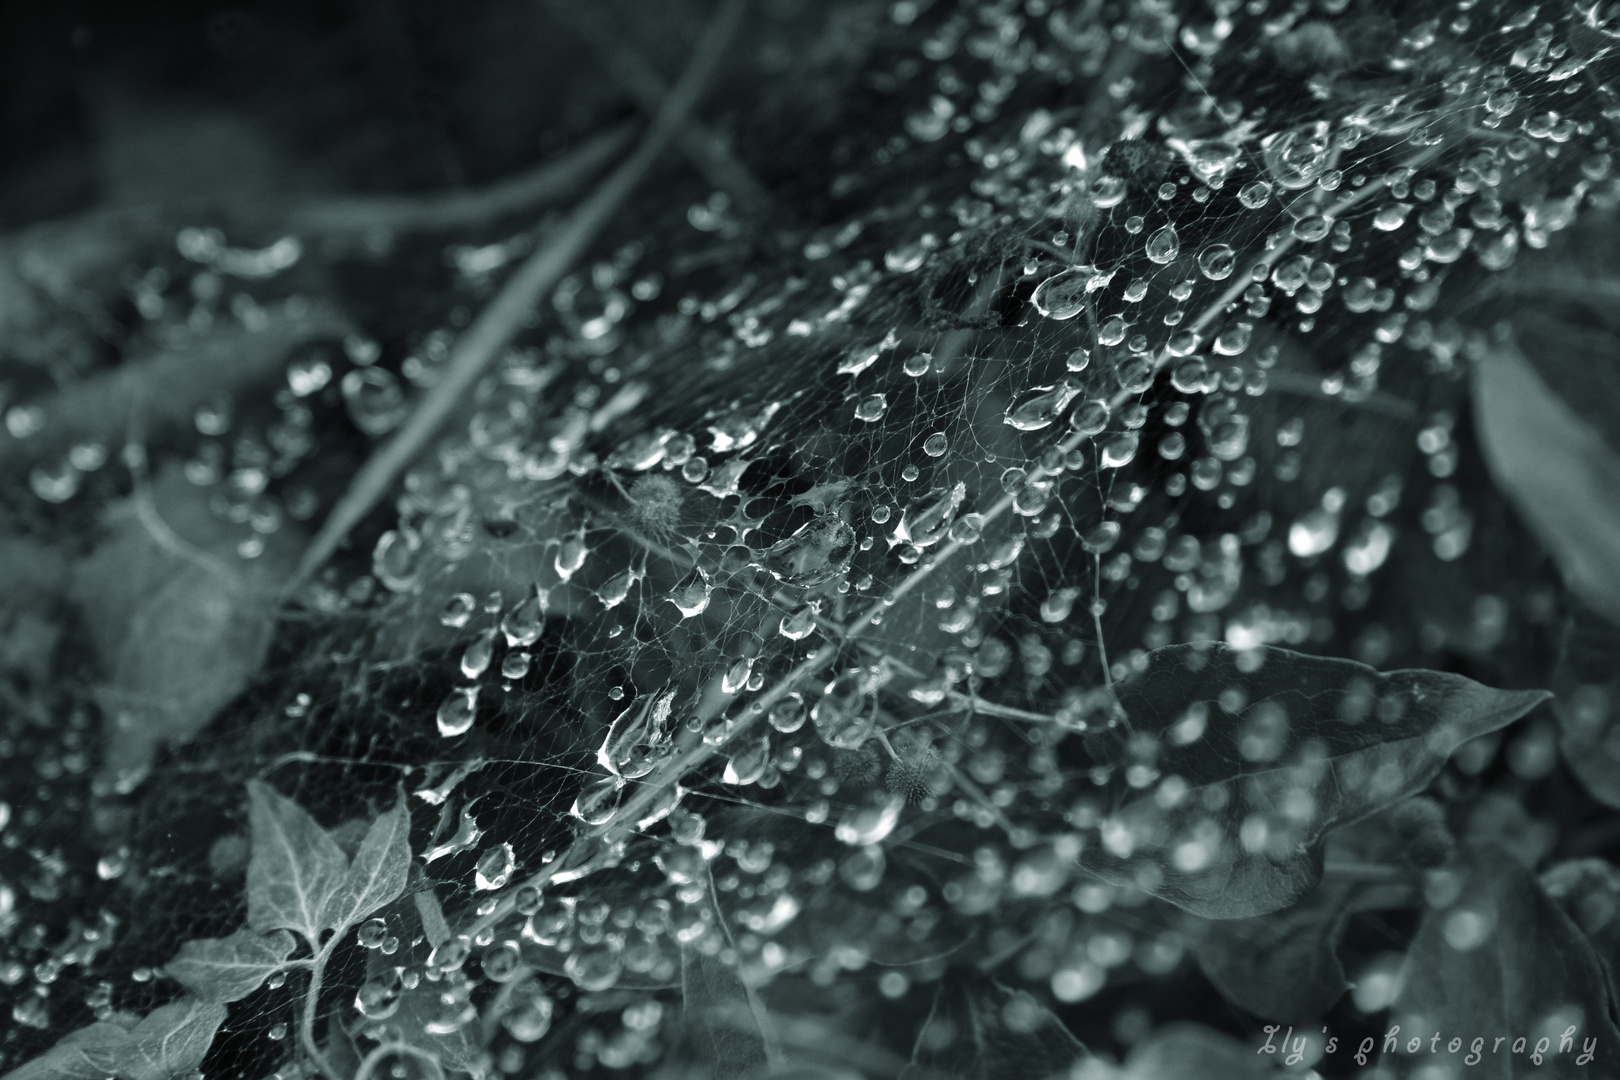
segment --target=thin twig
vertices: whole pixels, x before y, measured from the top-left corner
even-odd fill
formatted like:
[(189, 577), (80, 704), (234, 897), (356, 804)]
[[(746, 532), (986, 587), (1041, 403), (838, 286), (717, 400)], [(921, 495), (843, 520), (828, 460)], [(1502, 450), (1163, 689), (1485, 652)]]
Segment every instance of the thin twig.
[(429, 391), (400, 432), (365, 463), (310, 545), (286, 592), (295, 593), (324, 565), (349, 533), (384, 497), (401, 474), (434, 437), (468, 390), (477, 382), (522, 326), (524, 319), (543, 295), (555, 286), (612, 219), (694, 107), (723, 56), (745, 8), (745, 0), (724, 0), (677, 85), (671, 92), (639, 146), (514, 275), (453, 348), (443, 379)]
[[(622, 26), (613, 26), (606, 11), (595, 4), (558, 0), (542, 0), (547, 13), (591, 43), (608, 75), (649, 115), (655, 115), (668, 95), (668, 88), (652, 66), (627, 40)], [(768, 190), (730, 150), (726, 140), (691, 116), (674, 135), (675, 144), (714, 187), (727, 193), (743, 212), (760, 216), (773, 208), (773, 200)]]
[(575, 148), (518, 176), (473, 191), (417, 196), (352, 196), (324, 198), (291, 207), (283, 224), (294, 231), (334, 236), (370, 233), (376, 231), (449, 230), (475, 226), (509, 214), (530, 211), (561, 198), (585, 184), (631, 143), (634, 134), (632, 125), (624, 124), (589, 138)]

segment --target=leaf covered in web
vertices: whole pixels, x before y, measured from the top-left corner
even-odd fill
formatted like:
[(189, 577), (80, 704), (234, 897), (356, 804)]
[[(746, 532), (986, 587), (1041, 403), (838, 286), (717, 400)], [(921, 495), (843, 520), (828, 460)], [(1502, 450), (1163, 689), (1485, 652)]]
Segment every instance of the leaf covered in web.
[(108, 1076), (124, 1080), (169, 1080), (190, 1073), (201, 1063), (227, 1013), (224, 1005), (187, 997), (159, 1008), (128, 1029), (111, 1022), (99, 1022), (68, 1035), (47, 1052), (6, 1074), (4, 1080), (105, 1080)]
[(331, 836), (303, 808), (260, 780), (248, 783), (252, 851), (247, 874), (248, 926), (262, 932), (280, 929), (293, 930), (317, 947), (323, 930), (334, 926), (327, 920), (348, 880), (349, 860)]
[(1010, 989), (991, 979), (979, 977), (939, 984), (926, 1019), (918, 1032), (909, 1075), (961, 1077), (965, 1080), (990, 1080), (1010, 1076), (1038, 1078), (1063, 1075), (1088, 1052), (1085, 1046), (1052, 1011), (1026, 991)]
[(1251, 1080), (1276, 1075), (1271, 1059), (1262, 1057), (1236, 1039), (1201, 1024), (1189, 1022), (1178, 1022), (1159, 1028), (1133, 1048), (1117, 1080)]
[(1453, 751), (1467, 740), (1505, 726), (1548, 698), (1543, 691), (1498, 691), (1453, 674), (1422, 670), (1383, 673), (1353, 661), (1312, 657), (1269, 646), (1240, 652), (1222, 644), (1168, 646), (1150, 653), (1145, 669), (1117, 687), (1119, 702), (1130, 724), (1100, 738), (1096, 748), (1118, 764), (1106, 789), (1100, 840), (1082, 851), (1082, 866), (1108, 879), (1129, 882), (1198, 916), (1230, 919), (1264, 914), (1294, 904), (1320, 880), (1324, 836), (1424, 789)]
[(1205, 920), (1187, 916), (1189, 947), (1201, 970), (1227, 1000), (1263, 1019), (1292, 1024), (1304, 1023), (1323, 1015), (1339, 1000), (1348, 986), (1338, 950), (1348, 920), (1354, 913), (1404, 906), (1416, 897), (1410, 875), (1403, 875), (1400, 865), (1401, 846), (1431, 846), (1429, 837), (1398, 828), (1405, 822), (1391, 821), (1406, 803), (1331, 835), (1324, 847), (1328, 869), (1323, 879), (1295, 905), (1269, 914), (1240, 919)]
[[(1436, 1061), (1428, 1038), (1438, 1031), (1442, 1043), (1454, 1035), (1507, 1035), (1498, 1046), (1489, 1038), (1468, 1073), (1491, 1078), (1612, 1076), (1620, 1066), (1620, 1031), (1613, 1018), (1614, 1003), (1610, 975), (1581, 932), (1520, 863), (1490, 844), (1470, 848), (1465, 859), (1427, 887), (1431, 904), (1409, 948), (1389, 1024), (1400, 1027), (1399, 1051), (1382, 1055), (1381, 1066), (1399, 1077), (1418, 1076)], [(1407, 1049), (1411, 1037), (1422, 1037), (1418, 1051)], [(1594, 1056), (1580, 1064), (1580, 1057), (1590, 1048)]]
[(335, 928), (352, 925), (394, 901), (404, 892), (411, 863), (409, 840), (410, 819), (406, 800), (402, 794), (394, 808), (380, 815), (369, 827), (350, 865), (339, 889), (329, 899), (323, 915), (324, 925)]
[(693, 1029), (691, 1036), (697, 1054), (708, 1074), (720, 1080), (732, 1080), (765, 1066), (773, 1055), (769, 1040), (773, 1038), (765, 1011), (733, 966), (727, 964), (717, 955), (708, 955), (688, 945), (681, 950), (681, 986), (684, 1014)]
[(204, 1001), (223, 1004), (239, 1000), (258, 988), (275, 971), (280, 970), (295, 947), (295, 939), (285, 929), (262, 935), (250, 930), (240, 930), (228, 937), (219, 939), (198, 939), (186, 942), (176, 957), (165, 967), (164, 971)]

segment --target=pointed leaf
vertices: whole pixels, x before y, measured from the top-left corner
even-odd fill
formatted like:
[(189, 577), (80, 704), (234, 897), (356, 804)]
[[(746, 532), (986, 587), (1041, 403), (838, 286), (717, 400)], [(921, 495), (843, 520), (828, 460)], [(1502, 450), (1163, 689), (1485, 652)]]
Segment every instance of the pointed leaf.
[[(1615, 1027), (1606, 970), (1578, 928), (1543, 891), (1532, 874), (1508, 854), (1490, 845), (1472, 848), (1441, 903), (1427, 911), (1408, 952), (1389, 1025), (1400, 1025), (1400, 1053), (1385, 1053), (1380, 1064), (1398, 1077), (1417, 1076), (1438, 1063), (1450, 1064), (1459, 1074), (1490, 1079), (1620, 1076), (1620, 1028)], [(1463, 1056), (1430, 1054), (1429, 1037), (1438, 1031), (1443, 1042), (1453, 1035), (1486, 1036), (1479, 1062), (1464, 1067)], [(1595, 1057), (1584, 1065), (1576, 1064), (1589, 1039), (1595, 1040)], [(1417, 1035), (1423, 1039), (1419, 1053), (1406, 1053), (1406, 1040)], [(1577, 1028), (1568, 1049), (1560, 1050), (1560, 1038), (1571, 1025)], [(1543, 1061), (1539, 1066), (1530, 1056), (1544, 1036)], [(1513, 1040), (1523, 1037), (1526, 1043), (1513, 1053)], [(1497, 1047), (1492, 1044), (1496, 1035), (1509, 1036)]]
[[(1425, 788), (1460, 743), (1509, 724), (1549, 697), (1542, 691), (1498, 691), (1453, 674), (1420, 670), (1383, 673), (1353, 661), (1312, 657), (1267, 646), (1241, 653), (1224, 645), (1184, 644), (1155, 650), (1142, 671), (1116, 688), (1129, 725), (1094, 739), (1093, 751), (1118, 765), (1103, 793), (1101, 836), (1081, 853), (1082, 865), (1105, 879), (1134, 884), (1199, 916), (1242, 919), (1294, 904), (1320, 880), (1323, 837)], [(1157, 781), (1138, 788), (1142, 768), (1156, 771)]]
[(282, 968), (296, 944), (294, 937), (283, 929), (265, 936), (244, 928), (227, 938), (191, 940), (183, 944), (178, 955), (163, 970), (206, 1002), (222, 1004), (239, 1000), (258, 988), (272, 973)]
[(132, 1059), (135, 1053), (135, 1041), (128, 1032), (113, 1023), (95, 1023), (65, 1036), (50, 1050), (6, 1073), (2, 1080), (100, 1080), (120, 1073), (121, 1064)]
[(1501, 342), (1488, 349), (1475, 368), (1471, 387), (1474, 413), (1481, 446), (1494, 479), (1556, 561), (1570, 590), (1612, 622), (1620, 623), (1620, 457), (1599, 434), (1549, 388), (1514, 342)]
[(247, 878), (248, 926), (259, 931), (286, 929), (294, 931), (317, 947), (323, 930), (330, 926), (324, 919), (333, 897), (344, 884), (349, 860), (328, 833), (300, 806), (260, 780), (249, 783), (250, 822), (252, 849)]
[(130, 1034), (135, 1043), (135, 1053), (127, 1069), (118, 1074), (127, 1080), (171, 1080), (194, 1071), (206, 1056), (215, 1034), (227, 1015), (225, 1006), (189, 997), (153, 1011)]
[(1234, 1038), (1203, 1025), (1191, 1022), (1177, 1022), (1160, 1028), (1132, 1049), (1119, 1080), (1258, 1080), (1275, 1074), (1274, 1059), (1261, 1056)]
[(734, 968), (727, 965), (716, 955), (707, 955), (690, 945), (682, 947), (681, 972), (684, 1015), (695, 1029), (700, 1061), (706, 1074), (720, 1080), (732, 1080), (765, 1066), (769, 1056), (759, 1008)]
[(1070, 1068), (1086, 1056), (1087, 1050), (1060, 1018), (1027, 991), (1011, 989), (980, 974), (937, 983), (931, 1008), (916, 1040), (910, 1066), (901, 1075), (903, 1080), (948, 1077), (970, 1080), (1000, 1080), (1004, 1077), (1051, 1078), (1070, 1076)]
[(404, 892), (411, 863), (409, 840), (410, 819), (406, 801), (402, 796), (393, 809), (382, 814), (370, 826), (342, 882), (342, 886), (329, 900), (323, 916), (324, 925), (334, 928), (351, 926), (398, 898)]
[[(1337, 951), (1349, 917), (1356, 912), (1404, 906), (1414, 898), (1414, 884), (1398, 879), (1402, 840), (1390, 826), (1390, 811), (1333, 834), (1325, 848), (1329, 870), (1320, 883), (1293, 906), (1270, 914), (1241, 919), (1209, 920), (1186, 917), (1190, 950), (1202, 971), (1227, 1000), (1263, 1019), (1301, 1025), (1322, 1016), (1340, 999), (1348, 985)], [(1391, 874), (1386, 880), (1368, 880), (1353, 872), (1334, 872), (1333, 866), (1389, 866)]]

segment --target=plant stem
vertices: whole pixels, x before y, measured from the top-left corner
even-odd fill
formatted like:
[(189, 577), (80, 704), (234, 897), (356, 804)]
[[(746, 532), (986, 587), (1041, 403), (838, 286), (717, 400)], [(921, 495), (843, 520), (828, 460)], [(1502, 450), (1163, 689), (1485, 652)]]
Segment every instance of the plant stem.
[(317, 1069), (330, 1080), (340, 1080), (315, 1042), (314, 1029), (325, 966), (333, 950), (347, 928), (343, 927), (334, 932), (325, 945), (316, 950), (310, 965), (310, 978), (300, 1019), (300, 1040)]
[(709, 25), (692, 58), (639, 146), (522, 266), (454, 346), (442, 380), (427, 393), (399, 433), (370, 457), (310, 544), (286, 592), (291, 595), (307, 583), (339, 547), (352, 529), (382, 500), (398, 478), (434, 436), (519, 330), (538, 301), (563, 277), (609, 223), (683, 123), (723, 57), (744, 8), (744, 0), (725, 0)]

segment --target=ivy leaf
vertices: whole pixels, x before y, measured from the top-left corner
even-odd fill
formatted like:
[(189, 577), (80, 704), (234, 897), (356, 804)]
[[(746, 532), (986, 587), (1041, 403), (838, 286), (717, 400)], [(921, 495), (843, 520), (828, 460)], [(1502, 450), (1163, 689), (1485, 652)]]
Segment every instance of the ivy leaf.
[(248, 925), (261, 933), (283, 928), (300, 934), (318, 950), (322, 931), (331, 926), (325, 919), (336, 895), (345, 885), (350, 862), (333, 839), (303, 808), (261, 781), (249, 782), (249, 810), (252, 852), (247, 875)]
[(733, 967), (728, 966), (717, 956), (706, 955), (689, 945), (682, 948), (681, 979), (684, 1013), (698, 1031), (699, 1056), (706, 1074), (720, 1080), (731, 1080), (765, 1067), (772, 1055), (767, 1039), (770, 1033), (763, 1009)]
[(118, 1073), (118, 1063), (133, 1052), (133, 1041), (128, 1031), (114, 1023), (100, 1022), (64, 1036), (52, 1049), (9, 1072), (1, 1080), (101, 1080)]
[[(1414, 900), (1416, 869), (1405, 858), (1415, 830), (1405, 825), (1407, 802), (1332, 835), (1323, 847), (1328, 871), (1321, 882), (1292, 907), (1263, 916), (1225, 920), (1186, 919), (1190, 949), (1201, 970), (1226, 999), (1262, 1019), (1301, 1025), (1322, 1016), (1338, 1001), (1348, 986), (1337, 949), (1351, 914), (1404, 906)], [(1430, 837), (1423, 835), (1425, 865), (1438, 855)]]
[[(1423, 790), (1461, 743), (1511, 723), (1550, 696), (1541, 691), (1498, 691), (1453, 674), (1418, 669), (1383, 673), (1353, 661), (1312, 657), (1268, 646), (1242, 652), (1223, 645), (1182, 644), (1153, 651), (1144, 670), (1117, 687), (1118, 701), (1130, 724), (1093, 739), (1093, 751), (1118, 766), (1103, 793), (1101, 840), (1082, 851), (1081, 865), (1106, 880), (1130, 883), (1199, 916), (1225, 920), (1265, 914), (1294, 904), (1321, 880), (1324, 836)], [(1138, 788), (1144, 769), (1159, 781)]]
[[(1408, 951), (1389, 1024), (1400, 1026), (1400, 1053), (1384, 1053), (1380, 1066), (1399, 1076), (1416, 1076), (1439, 1057), (1430, 1053), (1430, 1036), (1487, 1036), (1480, 1061), (1467, 1068), (1468, 1075), (1498, 1080), (1525, 1077), (1582, 1077), (1620, 1074), (1620, 1031), (1612, 1017), (1613, 1004), (1605, 968), (1578, 927), (1541, 888), (1530, 870), (1492, 844), (1471, 848), (1461, 866), (1443, 872), (1447, 879), (1429, 884), (1429, 895), (1440, 899), (1426, 913)], [(1587, 1065), (1576, 1065), (1588, 1039), (1595, 1039), (1594, 1057)], [(1561, 1036), (1572, 1024), (1576, 1029), (1570, 1050), (1559, 1051)], [(1548, 1039), (1540, 1066), (1529, 1057), (1542, 1037)], [(1407, 1039), (1421, 1036), (1420, 1052), (1407, 1053)], [(1492, 1041), (1497, 1034), (1509, 1036), (1496, 1048)], [(1513, 1039), (1525, 1039), (1516, 1053)]]
[(1239, 1040), (1197, 1023), (1181, 1022), (1162, 1026), (1132, 1049), (1118, 1080), (1257, 1080), (1276, 1074), (1273, 1065)]
[(134, 1054), (127, 1066), (117, 1073), (128, 1080), (167, 1080), (193, 1072), (206, 1056), (215, 1034), (227, 1015), (224, 1005), (188, 997), (153, 1011), (130, 1034), (134, 1044)]
[(245, 928), (224, 939), (199, 939), (185, 942), (176, 957), (163, 970), (206, 1002), (224, 1004), (239, 1000), (258, 988), (271, 974), (282, 968), (295, 946), (295, 938), (283, 929), (264, 936)]
[(910, 1066), (901, 1073), (902, 1080), (948, 1077), (970, 1080), (999, 1080), (1003, 1077), (1043, 1078), (1069, 1075), (1069, 1068), (1086, 1056), (1088, 1050), (1056, 1015), (1026, 991), (1012, 990), (985, 976), (970, 976), (938, 984), (928, 1016), (918, 1034)]
[(2, 1080), (104, 1080), (109, 1076), (127, 1080), (168, 1080), (193, 1072), (204, 1058), (227, 1012), (224, 1006), (188, 997), (154, 1011), (129, 1030), (111, 1022), (96, 1023), (66, 1036), (50, 1050), (6, 1074)]
[(382, 814), (369, 827), (339, 888), (327, 901), (322, 917), (323, 925), (336, 928), (350, 926), (399, 898), (404, 891), (411, 863), (409, 840), (410, 819), (406, 801), (402, 795), (393, 809)]
[(1620, 623), (1620, 457), (1596, 431), (1549, 388), (1515, 343), (1504, 340), (1488, 349), (1475, 367), (1471, 387), (1473, 409), (1482, 450), (1496, 482), (1554, 558), (1569, 589), (1612, 622)]

